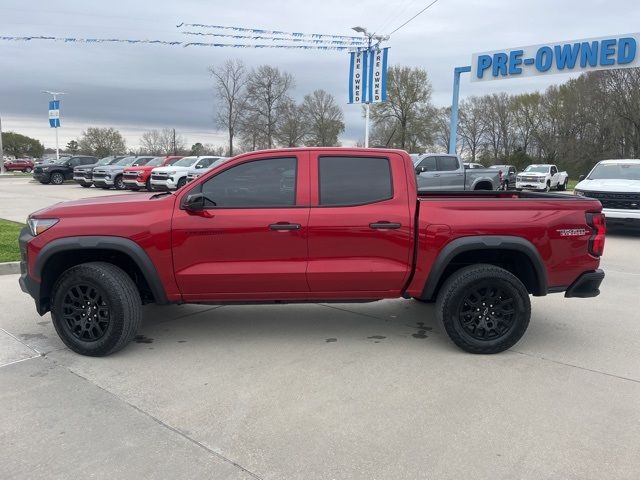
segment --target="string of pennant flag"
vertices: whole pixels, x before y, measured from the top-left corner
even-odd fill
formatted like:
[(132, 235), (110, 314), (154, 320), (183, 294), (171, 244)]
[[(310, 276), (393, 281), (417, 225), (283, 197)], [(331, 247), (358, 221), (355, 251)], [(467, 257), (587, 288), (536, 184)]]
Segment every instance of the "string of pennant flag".
[(350, 45), (362, 47), (366, 46), (365, 42), (361, 40), (326, 40), (309, 38), (289, 37), (284, 36), (262, 35), (255, 34), (253, 35), (247, 35), (219, 33), (183, 31), (184, 35), (221, 37), (237, 39), (267, 40), (278, 41), (301, 42), (306, 42), (314, 44), (343, 45)]
[(354, 50), (354, 47), (343, 45), (293, 45), (271, 44), (249, 44), (227, 43), (189, 42), (140, 39), (89, 38), (63, 37), (43, 36), (0, 36), (0, 41), (50, 41), (69, 43), (115, 43), (138, 44), (150, 44), (170, 46), (195, 47), (237, 48), (250, 48), (263, 49), (267, 48), (280, 49), (287, 49), (337, 51), (349, 51)]
[(336, 35), (328, 34), (311, 33), (291, 32), (240, 27), (230, 26), (213, 25), (194, 23), (185, 23), (183, 22), (176, 26), (177, 28), (186, 27), (206, 28), (210, 29), (231, 30), (238, 32), (245, 32), (263, 35), (281, 35), (295, 37), (307, 37), (317, 39), (351, 40), (363, 42), (363, 38), (355, 36)]

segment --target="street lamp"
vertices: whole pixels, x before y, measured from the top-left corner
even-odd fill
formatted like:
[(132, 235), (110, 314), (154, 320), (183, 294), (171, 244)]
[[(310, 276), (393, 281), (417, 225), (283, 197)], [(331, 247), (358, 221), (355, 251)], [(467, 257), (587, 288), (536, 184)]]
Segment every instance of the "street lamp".
[[(41, 93), (48, 94), (53, 96), (53, 100), (56, 101), (58, 96), (66, 94), (65, 92), (55, 92), (46, 90), (42, 90)], [(56, 160), (59, 160), (59, 148), (58, 131), (58, 127), (56, 126), (53, 128), (55, 129), (56, 145)]]

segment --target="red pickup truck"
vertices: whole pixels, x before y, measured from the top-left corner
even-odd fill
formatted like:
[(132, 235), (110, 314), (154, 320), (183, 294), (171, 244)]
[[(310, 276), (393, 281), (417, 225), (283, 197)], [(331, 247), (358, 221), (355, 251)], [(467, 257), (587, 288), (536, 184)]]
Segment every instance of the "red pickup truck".
[(149, 302), (226, 304), (247, 302), (368, 301), (401, 297), (436, 303), (436, 313), (449, 337), (461, 348), (472, 353), (495, 353), (510, 348), (523, 336), (530, 319), (530, 296), (564, 291), (566, 297), (594, 297), (605, 274), (597, 267), (604, 248), (605, 226), (599, 201), (570, 195), (518, 192), (417, 192), (414, 167), (407, 152), (392, 149), (304, 148), (252, 152), (235, 157), (173, 193), (119, 195), (60, 203), (32, 214), (19, 238), (22, 256), (20, 286), (34, 298), (39, 315), (50, 311), (58, 334), (69, 348), (84, 355), (103, 356), (119, 350), (133, 338), (141, 320), (141, 305)]
[(166, 156), (164, 157), (156, 157), (143, 165), (132, 167), (128, 167), (124, 168), (123, 177), (123, 183), (126, 189), (128, 189), (136, 191), (144, 188), (148, 191), (152, 191), (150, 180), (152, 170), (157, 167), (173, 165), (172, 164), (183, 158), (183, 156)]

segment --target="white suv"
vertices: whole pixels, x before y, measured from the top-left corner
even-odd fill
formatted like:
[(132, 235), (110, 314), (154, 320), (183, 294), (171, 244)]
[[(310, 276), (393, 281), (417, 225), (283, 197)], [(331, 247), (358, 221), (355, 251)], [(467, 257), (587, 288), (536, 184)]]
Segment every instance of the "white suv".
[(201, 168), (205, 168), (221, 157), (211, 156), (190, 156), (183, 158), (172, 165), (163, 167), (157, 167), (152, 170), (150, 183), (153, 190), (171, 190), (180, 188), (187, 183), (187, 176), (189, 171), (192, 167)]
[(601, 202), (607, 223), (633, 223), (640, 224), (640, 159), (617, 159), (615, 160), (605, 160), (598, 163), (585, 178), (583, 175), (573, 191), (576, 195), (596, 198)]

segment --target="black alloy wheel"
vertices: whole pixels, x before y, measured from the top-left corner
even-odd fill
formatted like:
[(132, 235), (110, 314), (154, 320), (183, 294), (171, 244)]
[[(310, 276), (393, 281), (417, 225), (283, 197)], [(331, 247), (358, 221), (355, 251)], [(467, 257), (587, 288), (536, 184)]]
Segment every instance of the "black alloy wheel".
[(93, 342), (102, 338), (105, 334), (109, 326), (111, 319), (110, 308), (105, 295), (98, 287), (85, 283), (80, 283), (70, 286), (63, 295), (62, 312), (64, 326), (73, 337), (85, 342)]
[(509, 292), (490, 281), (484, 281), (475, 286), (462, 301), (458, 312), (460, 325), (471, 337), (480, 340), (496, 340), (505, 336), (514, 325), (515, 312), (513, 295)]

